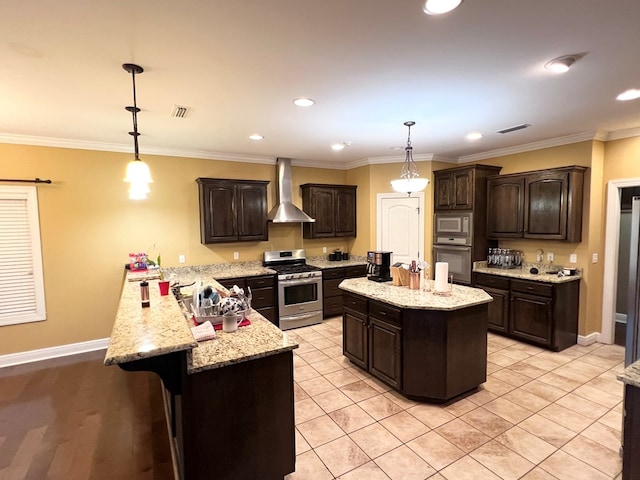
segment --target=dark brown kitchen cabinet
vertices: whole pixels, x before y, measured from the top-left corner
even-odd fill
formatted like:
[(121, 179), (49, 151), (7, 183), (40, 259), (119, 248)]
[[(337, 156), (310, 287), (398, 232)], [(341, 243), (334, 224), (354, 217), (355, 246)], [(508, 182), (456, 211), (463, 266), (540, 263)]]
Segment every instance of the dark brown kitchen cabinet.
[(323, 282), (323, 318), (328, 318), (342, 314), (343, 301), (342, 300), (342, 291), (338, 285), (346, 278), (366, 277), (366, 265), (355, 266), (341, 267), (326, 269), (322, 270)]
[(217, 280), (221, 285), (230, 290), (235, 285), (244, 289), (245, 293), (249, 293), (249, 288), (252, 296), (251, 307), (277, 326), (279, 325), (276, 304), (277, 306), (277, 292), (275, 275), (263, 275), (261, 276), (240, 277)]
[(267, 181), (238, 180), (203, 178), (198, 178), (199, 192), (201, 244), (246, 241), (263, 241), (268, 240), (267, 197)]
[(402, 347), (401, 310), (357, 296), (345, 293), (343, 320), (343, 347), (344, 355), (357, 365), (393, 387), (400, 389), (402, 384), (401, 355)]
[(489, 177), (488, 182), (488, 212), (487, 231), (488, 237), (493, 239), (506, 238), (524, 238), (581, 242), (583, 190), (585, 168), (573, 166), (519, 174)]
[(303, 211), (315, 219), (315, 223), (303, 223), (303, 238), (322, 238), (356, 236), (356, 186), (347, 185), (301, 184)]
[(496, 167), (481, 165), (475, 165), (467, 167), (461, 167), (437, 171), (434, 172), (434, 211), (453, 210), (473, 210), (477, 207), (484, 211), (484, 207), (486, 200), (486, 177), (489, 175), (495, 175), (500, 171), (501, 167)]
[(487, 180), (487, 236), (490, 238), (523, 238), (524, 217), (525, 176), (502, 176), (492, 177)]
[(361, 297), (345, 293), (344, 295), (343, 328), (343, 353), (353, 363), (364, 369), (368, 369), (368, 301)]
[(491, 331), (548, 348), (555, 351), (559, 351), (577, 343), (577, 336), (579, 300), (579, 280), (559, 283), (532, 281), (474, 272), (474, 286), (483, 289), (495, 299), (489, 306), (488, 326)]

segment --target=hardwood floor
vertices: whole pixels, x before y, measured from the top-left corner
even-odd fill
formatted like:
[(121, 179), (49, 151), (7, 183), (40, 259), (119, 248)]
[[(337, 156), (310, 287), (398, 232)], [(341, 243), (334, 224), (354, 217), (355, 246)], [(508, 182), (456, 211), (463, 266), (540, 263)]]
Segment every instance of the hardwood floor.
[(144, 372), (125, 372), (114, 366), (103, 366), (104, 350), (84, 354), (0, 369), (0, 480), (45, 479), (83, 480), (88, 479), (143, 479), (167, 480), (174, 478), (163, 408), (160, 379), (154, 375)]

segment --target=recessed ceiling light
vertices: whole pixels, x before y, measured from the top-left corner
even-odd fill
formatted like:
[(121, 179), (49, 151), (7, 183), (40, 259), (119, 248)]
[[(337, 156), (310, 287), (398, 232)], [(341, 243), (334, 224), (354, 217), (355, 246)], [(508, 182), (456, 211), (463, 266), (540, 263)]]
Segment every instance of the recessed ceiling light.
[(253, 134), (248, 137), (252, 140), (261, 140), (265, 138), (262, 135), (258, 134)]
[(298, 106), (303, 107), (308, 107), (314, 105), (315, 101), (313, 99), (300, 97), (302, 98), (297, 98), (293, 100), (293, 103)]
[(462, 2), (462, 0), (426, 0), (423, 9), (424, 12), (430, 15), (438, 15), (446, 13), (451, 11), (458, 7)]
[(558, 57), (550, 61), (545, 64), (545, 68), (550, 71), (554, 73), (565, 73), (569, 71), (570, 67), (574, 64), (577, 59), (576, 55), (565, 55), (567, 56)]
[(344, 149), (346, 145), (343, 143), (337, 143), (331, 145), (331, 149), (334, 151), (340, 151)]
[(640, 98), (640, 89), (629, 89), (619, 94), (616, 98), (617, 100), (621, 101), (625, 101), (634, 100)]
[(477, 132), (472, 132), (468, 134), (467, 134), (466, 138), (469, 140), (477, 140), (483, 137), (483, 136), (481, 133)]

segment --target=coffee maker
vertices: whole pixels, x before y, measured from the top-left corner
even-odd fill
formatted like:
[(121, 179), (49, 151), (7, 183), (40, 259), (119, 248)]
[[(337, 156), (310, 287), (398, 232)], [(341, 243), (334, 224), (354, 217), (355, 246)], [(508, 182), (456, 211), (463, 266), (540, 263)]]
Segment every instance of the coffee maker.
[(367, 276), (369, 280), (380, 282), (386, 282), (392, 280), (390, 273), (391, 258), (392, 252), (384, 251), (367, 251)]

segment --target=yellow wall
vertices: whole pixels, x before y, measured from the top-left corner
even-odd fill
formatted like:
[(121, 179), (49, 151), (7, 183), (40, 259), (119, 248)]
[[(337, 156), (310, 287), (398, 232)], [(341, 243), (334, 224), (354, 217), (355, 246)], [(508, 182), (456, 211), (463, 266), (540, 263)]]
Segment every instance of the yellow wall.
[[(274, 164), (253, 164), (158, 156), (146, 156), (155, 182), (148, 200), (136, 202), (127, 199), (127, 185), (122, 180), (130, 154), (56, 148), (0, 144), (2, 178), (40, 178), (53, 180), (53, 184), (37, 186), (42, 243), (47, 321), (0, 327), (0, 355), (109, 337), (112, 327), (129, 252), (147, 251), (155, 244), (152, 256), (162, 253), (163, 266), (177, 266), (180, 253), (186, 255), (186, 265), (233, 262), (233, 252), (239, 252), (241, 261), (261, 261), (264, 250), (306, 248), (309, 256), (321, 255), (322, 247), (350, 249), (348, 240), (335, 241), (303, 240), (301, 224), (269, 224), (269, 241), (213, 245), (200, 244), (197, 177), (269, 180), (268, 205), (275, 205), (276, 169)], [(292, 181), (295, 186), (309, 182), (339, 184), (346, 183), (347, 171), (292, 167)], [(300, 189), (293, 187), (294, 203), (301, 207)], [(366, 252), (366, 229), (363, 229), (362, 245), (361, 255)]]
[[(54, 184), (38, 186), (38, 191), (47, 309), (47, 321), (0, 328), (0, 355), (103, 338), (110, 334), (129, 252), (147, 250), (154, 244), (162, 254), (164, 266), (176, 266), (179, 253), (186, 255), (187, 265), (233, 262), (233, 252), (240, 252), (240, 261), (260, 261), (265, 250), (305, 247), (308, 256), (321, 255), (323, 246), (330, 250), (337, 248), (359, 255), (376, 246), (376, 193), (391, 192), (389, 180), (398, 176), (401, 167), (399, 163), (358, 167), (348, 171), (316, 168), (292, 167), (294, 204), (301, 205), (299, 185), (307, 182), (357, 185), (358, 238), (335, 241), (302, 239), (302, 226), (269, 224), (269, 241), (202, 246), (199, 235), (197, 177), (209, 177), (269, 180), (268, 199), (270, 207), (275, 203), (276, 177), (274, 164), (253, 164), (158, 156), (146, 156), (155, 180), (148, 200), (136, 203), (127, 199), (127, 185), (121, 182), (130, 154), (0, 144), (0, 160), (4, 178), (51, 178)], [(503, 174), (580, 164), (591, 168), (586, 178), (582, 242), (574, 244), (518, 240), (500, 242), (502, 247), (524, 250), (526, 261), (532, 261), (538, 248), (555, 253), (555, 264), (566, 264), (570, 253), (578, 254), (578, 266), (586, 272), (581, 287), (579, 334), (584, 335), (600, 331), (603, 277), (605, 190), (607, 182), (614, 179), (640, 178), (640, 137), (606, 142), (587, 142), (483, 160), (479, 163), (503, 166)], [(425, 258), (430, 261), (432, 245), (433, 184), (425, 191)], [(432, 179), (433, 171), (453, 166), (437, 162), (418, 162), (420, 175)], [(600, 253), (601, 262), (590, 264), (591, 253)]]

